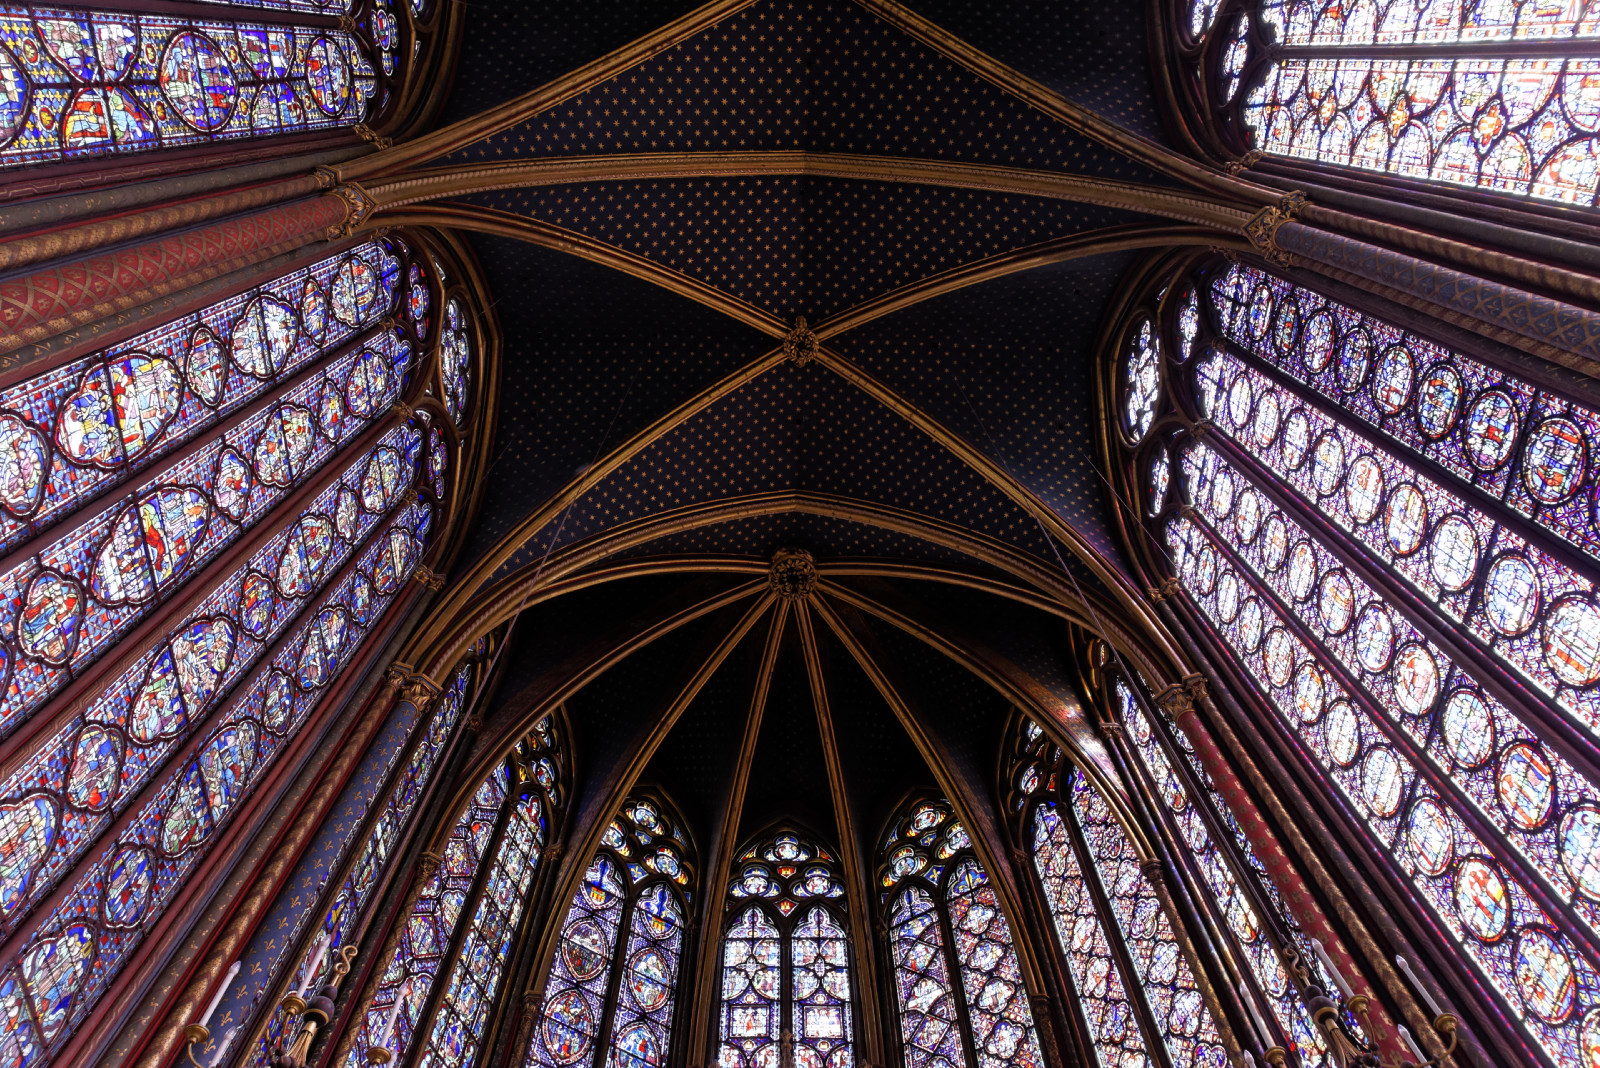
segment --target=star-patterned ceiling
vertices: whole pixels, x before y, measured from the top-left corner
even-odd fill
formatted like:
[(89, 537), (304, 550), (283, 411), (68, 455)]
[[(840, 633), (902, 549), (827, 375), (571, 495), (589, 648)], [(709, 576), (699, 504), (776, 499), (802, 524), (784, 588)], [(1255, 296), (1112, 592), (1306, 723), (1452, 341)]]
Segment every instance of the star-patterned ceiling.
[[(488, 581), (504, 580), (624, 527), (732, 502), (788, 496), (808, 503), (665, 529), (621, 550), (608, 564), (668, 557), (724, 557), (754, 568), (784, 545), (807, 549), (820, 561), (885, 561), (1014, 584), (1015, 576), (927, 531), (956, 529), (1101, 595), (1105, 585), (1028, 508), (1046, 508), (1112, 570), (1123, 568), (1094, 448), (1093, 355), (1102, 320), (1137, 252), (1108, 252), (1031, 268), (918, 301), (826, 338), (825, 346), (884, 387), (876, 398), (823, 362), (779, 362), (638, 447), (560, 509), (547, 503), (663, 416), (774, 350), (780, 339), (681, 293), (599, 263), (503, 236), (472, 235), (504, 339), (497, 435), (479, 525), (461, 566), (505, 548)], [(1079, 133), (872, 11), (848, 0), (756, 0), (683, 41), (546, 110), (437, 161), (450, 167), (621, 154), (803, 151), (998, 166), (1168, 186), (1166, 178)], [(614, 179), (471, 194), (458, 202), (578, 234), (750, 308), (752, 320), (815, 323), (961, 267), (1149, 218), (1121, 210), (993, 190), (800, 174), (728, 174), (690, 178)], [(918, 580), (877, 578), (850, 587), (975, 650), (966, 667), (881, 618), (851, 617), (882, 669), (922, 707), (948, 769), (986, 797), (1012, 701), (980, 675), (1022, 678), (1093, 760), (1095, 744), (1075, 695), (1064, 621), (996, 596)], [(924, 2), (905, 7), (1065, 97), (1146, 138), (1162, 140), (1139, 5)], [(559, 7), (503, 1), (474, 8), (445, 118), (463, 119), (559, 77), (695, 9), (688, 3), (603, 3)], [(600, 803), (603, 781), (742, 610), (730, 607), (658, 638), (565, 702), (579, 760), (579, 809)], [(717, 832), (769, 629), (765, 620), (743, 637), (648, 759), (640, 779), (667, 790), (702, 844)], [(908, 791), (938, 789), (939, 775), (837, 634), (818, 623), (815, 637), (862, 849)], [(737, 834), (743, 838), (783, 818), (837, 839), (820, 735), (797, 627), (791, 619), (782, 636)], [(525, 611), (495, 715), (509, 723), (567, 667), (679, 595), (686, 576), (624, 580)], [(750, 578), (694, 579), (707, 597)], [(891, 406), (890, 400), (923, 413), (920, 427)]]

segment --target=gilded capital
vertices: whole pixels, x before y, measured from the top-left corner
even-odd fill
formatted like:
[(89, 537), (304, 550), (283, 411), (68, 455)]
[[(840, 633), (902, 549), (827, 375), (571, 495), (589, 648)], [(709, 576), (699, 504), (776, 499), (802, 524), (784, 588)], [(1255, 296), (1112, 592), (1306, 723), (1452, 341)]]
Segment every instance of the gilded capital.
[(1182, 718), (1195, 711), (1194, 698), (1183, 684), (1173, 684), (1162, 690), (1155, 698), (1158, 707), (1175, 722), (1181, 722)]
[(1148, 588), (1147, 592), (1151, 601), (1156, 604), (1176, 595), (1181, 588), (1179, 580), (1175, 577), (1169, 577), (1157, 586)]
[(1291, 256), (1277, 244), (1277, 235), (1283, 225), (1291, 221), (1307, 202), (1307, 196), (1304, 191), (1296, 190), (1279, 197), (1273, 204), (1264, 207), (1245, 223), (1244, 230), (1245, 235), (1266, 260), (1280, 266), (1288, 266), (1292, 264)]
[(417, 874), (420, 881), (425, 882), (432, 879), (438, 872), (442, 863), (442, 854), (430, 852), (425, 852), (420, 855), (416, 866)]
[(412, 574), (412, 578), (423, 586), (436, 591), (443, 589), (446, 583), (445, 576), (423, 565), (419, 565)]
[(328, 194), (337, 197), (344, 202), (346, 210), (345, 218), (340, 222), (329, 227), (327, 231), (328, 240), (337, 240), (348, 237), (375, 212), (378, 206), (376, 200), (357, 183), (345, 182), (334, 187)]

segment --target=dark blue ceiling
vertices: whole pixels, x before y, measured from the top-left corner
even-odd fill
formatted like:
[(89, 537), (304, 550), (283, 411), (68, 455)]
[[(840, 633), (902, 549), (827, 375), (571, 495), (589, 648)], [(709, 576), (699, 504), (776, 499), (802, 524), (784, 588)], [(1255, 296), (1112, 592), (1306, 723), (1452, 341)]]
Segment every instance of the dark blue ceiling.
[[(721, 23), (522, 124), (441, 161), (454, 164), (621, 153), (804, 150), (1010, 166), (1163, 184), (1165, 179), (1078, 134), (847, 0), (759, 0)], [(820, 320), (950, 270), (1048, 241), (1133, 221), (1129, 213), (1016, 194), (808, 176), (612, 181), (481, 194), (468, 202), (569, 230), (698, 282), (783, 320)], [(778, 340), (691, 299), (584, 259), (505, 238), (472, 236), (504, 337), (498, 428), (480, 521), (462, 563), (481, 556), (579, 475), (652, 422), (775, 348)], [(1089, 570), (1048, 537), (1027, 511), (940, 442), (822, 365), (778, 365), (663, 435), (531, 534), (497, 576), (630, 522), (744, 495), (789, 492), (832, 495), (969, 529), (1098, 588)], [(1033, 269), (923, 301), (828, 340), (827, 344), (992, 462), (1069, 525), (1114, 567), (1122, 566), (1095, 460), (1092, 370), (1096, 337), (1133, 254), (1113, 254)], [(1160, 138), (1139, 5), (951, 2), (907, 5), (1002, 62), (1132, 130)], [(559, 77), (693, 9), (694, 3), (595, 3), (563, 7), (497, 0), (474, 5), (447, 117), (459, 120)], [(937, 543), (846, 518), (791, 512), (671, 533), (625, 551), (624, 558), (700, 553), (764, 559), (780, 546), (809, 548), (820, 560), (883, 559), (1003, 578), (1003, 573)], [(935, 778), (872, 684), (825, 627), (820, 634), (852, 807), (866, 839), (910, 789), (931, 789)], [(749, 703), (764, 623), (719, 670), (651, 761), (644, 777), (666, 786), (703, 842), (717, 818)], [(744, 833), (784, 816), (827, 835), (834, 830), (809, 689), (790, 633), (756, 755)], [(729, 620), (728, 614), (695, 624), (612, 670), (568, 704), (586, 783), (595, 784)], [(963, 774), (989, 790), (1009, 703), (992, 687), (905, 634), (871, 623), (879, 656), (929, 707), (929, 721)], [(995, 645), (1045, 693), (1071, 693), (1066, 631), (1059, 621), (989, 595), (941, 593), (928, 582), (880, 584)], [(502, 691), (501, 707), (637, 606), (673, 589), (671, 577), (628, 581), (541, 607), (517, 640), (526, 657)]]

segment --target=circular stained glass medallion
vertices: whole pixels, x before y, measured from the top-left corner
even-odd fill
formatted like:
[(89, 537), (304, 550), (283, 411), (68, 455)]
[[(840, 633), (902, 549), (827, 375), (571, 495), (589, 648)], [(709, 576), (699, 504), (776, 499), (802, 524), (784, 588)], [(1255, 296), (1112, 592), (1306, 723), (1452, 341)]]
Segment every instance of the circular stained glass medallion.
[(1360, 455), (1350, 466), (1345, 483), (1345, 500), (1352, 518), (1358, 525), (1363, 525), (1375, 519), (1383, 500), (1384, 478), (1382, 468), (1374, 458), (1368, 455)]
[(1480, 554), (1479, 541), (1476, 532), (1468, 521), (1459, 515), (1449, 515), (1435, 527), (1430, 543), (1432, 577), (1445, 591), (1456, 592), (1466, 588), (1477, 573)]
[(1592, 804), (1581, 804), (1572, 808), (1562, 819), (1559, 835), (1559, 848), (1562, 865), (1582, 893), (1591, 900), (1600, 900), (1600, 809)]
[(1427, 528), (1428, 512), (1426, 500), (1418, 488), (1413, 484), (1405, 483), (1395, 489), (1385, 506), (1384, 524), (1385, 535), (1396, 554), (1403, 557), (1415, 552), (1421, 545)]
[(1561, 681), (1574, 686), (1587, 686), (1600, 679), (1600, 611), (1589, 599), (1574, 597), (1557, 602), (1544, 622), (1542, 638), (1542, 647), (1545, 660)]
[(586, 998), (578, 990), (568, 990), (556, 996), (545, 1006), (542, 1033), (543, 1043), (557, 1064), (569, 1064), (580, 1060), (589, 1050), (594, 1038), (596, 1022)]
[(1371, 387), (1371, 394), (1375, 405), (1384, 415), (1393, 415), (1403, 410), (1410, 402), (1415, 376), (1415, 361), (1409, 350), (1402, 344), (1395, 344), (1386, 349), (1380, 358), (1374, 371)]
[(1432, 877), (1438, 877), (1448, 869), (1454, 855), (1454, 838), (1450, 822), (1441, 806), (1432, 798), (1423, 798), (1413, 805), (1406, 821), (1406, 836), (1413, 858), (1424, 873)]
[(1380, 817), (1388, 818), (1398, 811), (1404, 789), (1405, 777), (1399, 760), (1391, 749), (1384, 745), (1372, 749), (1367, 755), (1362, 767), (1361, 778), (1362, 795), (1371, 810)]
[(1309, 450), (1311, 435), (1311, 426), (1309, 418), (1304, 412), (1297, 409), (1289, 414), (1284, 423), (1282, 452), (1286, 463), (1291, 470), (1297, 470), (1305, 463)]
[(1296, 350), (1296, 343), (1299, 331), (1299, 311), (1293, 300), (1285, 300), (1277, 309), (1271, 326), (1272, 344), (1281, 356), (1292, 357)]
[(1468, 688), (1454, 691), (1443, 709), (1441, 727), (1446, 747), (1457, 763), (1468, 769), (1477, 768), (1486, 762), (1493, 753), (1495, 738), (1494, 721), (1486, 704), (1478, 693)]
[(1554, 770), (1547, 756), (1536, 746), (1527, 742), (1518, 742), (1509, 746), (1501, 756), (1496, 781), (1496, 792), (1502, 808), (1513, 824), (1525, 830), (1537, 830), (1548, 819), (1554, 803), (1555, 787)]
[(1318, 494), (1326, 496), (1338, 489), (1345, 473), (1345, 450), (1342, 441), (1331, 431), (1326, 431), (1317, 440), (1313, 449), (1312, 465), (1312, 482)]
[(1535, 427), (1529, 437), (1525, 452), (1522, 471), (1524, 485), (1535, 499), (1548, 504), (1558, 504), (1570, 498), (1580, 488), (1586, 472), (1586, 443), (1579, 427), (1568, 418), (1547, 419)]
[(1354, 608), (1354, 591), (1348, 576), (1341, 570), (1335, 569), (1324, 575), (1319, 586), (1318, 597), (1318, 607), (1324, 628), (1331, 634), (1340, 634), (1350, 625)]
[(1498, 870), (1491, 862), (1479, 857), (1466, 859), (1457, 869), (1454, 887), (1454, 901), (1457, 914), (1473, 935), (1485, 942), (1493, 942), (1504, 936), (1510, 917), (1510, 903), (1507, 888)]
[(1352, 707), (1347, 701), (1340, 700), (1333, 703), (1328, 707), (1324, 729), (1324, 735), (1330, 756), (1340, 767), (1350, 767), (1360, 755), (1361, 739), (1359, 723)]
[(1514, 446), (1518, 427), (1518, 417), (1511, 397), (1499, 390), (1490, 390), (1481, 395), (1469, 410), (1464, 430), (1464, 441), (1468, 457), (1478, 469), (1491, 472), (1503, 465), (1509, 457)]
[(1483, 589), (1483, 610), (1491, 627), (1503, 636), (1516, 637), (1528, 632), (1538, 617), (1541, 597), (1537, 575), (1527, 558), (1519, 554), (1506, 554), (1497, 558), (1488, 569)]
[(1392, 658), (1394, 645), (1394, 623), (1389, 609), (1380, 603), (1371, 603), (1363, 610), (1357, 622), (1355, 640), (1357, 657), (1362, 667), (1371, 672), (1381, 671), (1387, 668)]
[(1339, 389), (1346, 393), (1352, 393), (1360, 389), (1366, 381), (1372, 360), (1372, 342), (1369, 334), (1363, 328), (1356, 328), (1346, 334), (1339, 348), (1336, 377)]
[(1251, 430), (1252, 437), (1256, 446), (1261, 449), (1268, 449), (1276, 439), (1281, 423), (1281, 407), (1276, 393), (1267, 393), (1261, 399), (1257, 406)]
[(1447, 364), (1439, 363), (1433, 365), (1422, 377), (1417, 395), (1416, 416), (1419, 429), (1429, 439), (1438, 439), (1449, 433), (1459, 419), (1464, 393), (1461, 377), (1455, 369)]
[(1289, 682), (1294, 665), (1295, 652), (1294, 643), (1288, 633), (1282, 628), (1275, 628), (1267, 637), (1263, 656), (1268, 677), (1274, 686), (1284, 686)]
[(1332, 359), (1335, 345), (1335, 329), (1331, 313), (1325, 309), (1313, 313), (1306, 321), (1302, 334), (1300, 355), (1307, 369), (1313, 373), (1319, 373), (1327, 368)]
[(605, 930), (593, 917), (583, 917), (572, 923), (564, 933), (560, 951), (563, 962), (575, 978), (581, 981), (592, 978), (600, 973), (609, 958), (610, 942)]
[(1267, 520), (1264, 526), (1262, 553), (1263, 563), (1269, 572), (1275, 572), (1283, 565), (1288, 549), (1288, 531), (1285, 523), (1279, 515), (1273, 514)]
[(1244, 546), (1252, 542), (1261, 528), (1262, 506), (1260, 495), (1253, 489), (1246, 489), (1240, 496), (1234, 520), (1235, 528)]
[(1254, 598), (1250, 598), (1240, 611), (1237, 632), (1242, 649), (1247, 653), (1254, 652), (1261, 643), (1263, 627), (1263, 612), (1259, 602)]
[(1532, 1014), (1552, 1024), (1559, 1024), (1570, 1017), (1576, 1004), (1576, 974), (1570, 955), (1550, 932), (1538, 927), (1528, 927), (1519, 936), (1513, 958), (1515, 984), (1524, 1004)]
[(639, 951), (629, 962), (626, 983), (628, 991), (639, 1008), (646, 1012), (654, 1011), (664, 1005), (671, 992), (672, 969), (664, 955), (657, 949), (652, 947)]
[(1325, 685), (1321, 672), (1307, 661), (1295, 673), (1293, 682), (1292, 703), (1295, 713), (1305, 725), (1315, 723), (1322, 716), (1325, 697)]
[(1250, 423), (1254, 401), (1254, 396), (1250, 381), (1245, 376), (1241, 375), (1235, 379), (1228, 393), (1227, 413), (1235, 430), (1242, 430)]
[(1304, 601), (1309, 598), (1318, 578), (1318, 564), (1315, 552), (1308, 541), (1302, 540), (1291, 549), (1288, 558), (1288, 588), (1295, 601)]
[(1218, 583), (1216, 604), (1218, 617), (1225, 623), (1230, 623), (1237, 617), (1240, 599), (1240, 582), (1234, 571), (1230, 570), (1223, 574)]
[(1439, 692), (1440, 678), (1436, 660), (1426, 647), (1419, 643), (1404, 645), (1397, 653), (1392, 670), (1395, 698), (1406, 715), (1419, 716), (1431, 710)]

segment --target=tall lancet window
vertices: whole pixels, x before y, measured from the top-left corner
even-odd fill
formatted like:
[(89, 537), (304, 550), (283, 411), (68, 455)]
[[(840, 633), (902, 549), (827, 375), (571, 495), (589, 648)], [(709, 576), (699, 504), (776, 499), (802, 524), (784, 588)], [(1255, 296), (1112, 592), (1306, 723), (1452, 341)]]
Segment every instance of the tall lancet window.
[(548, 835), (551, 818), (561, 802), (560, 770), (563, 760), (555, 730), (545, 721), (482, 783), (456, 820), (441, 852), (442, 860), (413, 905), (393, 955), (384, 963), (379, 984), (344, 1063), (350, 1068), (369, 1064), (368, 1051), (383, 1047), (400, 1063), (415, 1049), (418, 1062), (446, 1068), (464, 1068), (475, 1061), (534, 883), (533, 876)]
[[(357, 4), (239, 0), (232, 4), (181, 0), (155, 13), (98, 9), (90, 3), (57, 10), (12, 3), (0, 4), (0, 170), (27, 164), (229, 143), (268, 136), (346, 128), (376, 121), (393, 89), (389, 84), (402, 58), (399, 26), (387, 0), (366, 0)], [(303, 17), (266, 20), (250, 8), (286, 8)]]
[(1307, 773), (1343, 798), (1361, 835), (1390, 857), (1441, 945), (1455, 947), (1470, 994), (1500, 1005), (1535, 1055), (1568, 1064), (1600, 1034), (1600, 963), (1592, 949), (1600, 924), (1600, 607), (1593, 594), (1600, 546), (1593, 482), (1600, 408), (1584, 391), (1477, 342), (1410, 331), (1248, 265), (1210, 261), (1192, 276), (1174, 279), (1157, 321), (1163, 368), (1152, 426), (1137, 438), (1125, 422), (1117, 443), (1149, 524), (1152, 569), (1175, 575), (1184, 594), (1179, 606), (1253, 692), (1271, 727), (1305, 756)]
[(885, 839), (879, 878), (886, 915), (907, 1068), (1043, 1068), (1034, 1023), (1011, 931), (996, 894), (963, 826), (953, 818), (949, 803), (932, 799), (915, 802), (891, 825)]
[(543, 994), (524, 1063), (541, 1068), (662, 1068), (670, 1046), (688, 902), (694, 886), (690, 847), (679, 819), (659, 796), (641, 793), (627, 801), (610, 825), (566, 913), (553, 960), (543, 982)]
[(1203, 98), (1223, 115), (1223, 133), (1237, 140), (1239, 148), (1414, 180), (1489, 190), (1541, 200), (1592, 205), (1600, 185), (1600, 99), (1594, 84), (1600, 69), (1600, 15), (1591, 4), (1413, 0), (1349, 3), (1326, 0), (1251, 0), (1218, 18), (1218, 0), (1184, 0), (1188, 33), (1225, 35), (1196, 53), (1212, 66), (1202, 72)]
[[(437, 272), (420, 236), (394, 236), (351, 248), (89, 354), (44, 368), (0, 393), (0, 544), (10, 555), (0, 580), (0, 725), (13, 757), (1, 785), (0, 931), (16, 949), (0, 965), (0, 999), (20, 1065), (43, 1061), (72, 1033), (199, 866), (244, 799), (261, 782), (341, 674), (352, 665), (434, 540), (442, 505), (423, 473), (451, 468), (455, 440), (428, 441), (434, 415), (408, 407), (427, 388), (420, 368), (432, 342), (426, 311), (438, 292)], [(402, 300), (404, 280), (415, 274), (418, 296)]]
[(784, 1064), (801, 1068), (852, 1068), (855, 1062), (850, 959), (843, 884), (838, 863), (831, 852), (795, 832), (782, 831), (748, 848), (737, 861), (725, 906), (717, 1068), (772, 1068)]

